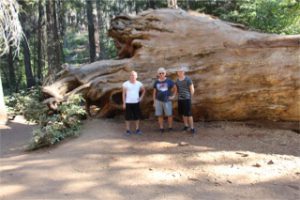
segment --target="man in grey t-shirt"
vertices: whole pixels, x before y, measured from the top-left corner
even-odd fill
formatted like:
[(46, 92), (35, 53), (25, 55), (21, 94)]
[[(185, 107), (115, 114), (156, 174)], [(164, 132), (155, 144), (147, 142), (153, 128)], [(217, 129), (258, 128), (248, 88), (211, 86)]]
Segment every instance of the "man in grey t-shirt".
[(192, 81), (189, 77), (185, 76), (185, 72), (186, 68), (185, 66), (180, 66), (177, 70), (178, 80), (177, 78), (176, 84), (178, 96), (178, 109), (179, 115), (183, 115), (184, 129), (182, 130), (187, 131), (190, 127), (190, 130), (194, 135), (195, 131), (191, 107), (191, 103), (192, 97), (194, 93), (194, 86)]

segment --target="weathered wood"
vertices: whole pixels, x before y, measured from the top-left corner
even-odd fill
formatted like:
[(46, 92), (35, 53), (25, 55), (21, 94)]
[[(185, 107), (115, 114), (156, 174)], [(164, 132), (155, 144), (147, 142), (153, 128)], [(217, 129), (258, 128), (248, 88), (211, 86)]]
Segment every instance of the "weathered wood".
[(66, 95), (77, 92), (82, 92), (88, 101), (96, 103), (101, 109), (98, 114), (102, 116), (112, 116), (121, 111), (121, 84), (129, 78), (129, 71), (134, 70), (138, 72), (139, 78), (144, 84), (147, 90), (146, 98), (142, 103), (143, 113), (147, 116), (153, 112), (152, 103), (152, 85), (156, 77), (156, 72), (159, 67), (165, 67), (168, 71), (167, 75), (172, 79), (176, 79), (176, 68), (180, 64), (185, 64), (189, 67), (186, 74), (192, 78), (195, 86), (195, 95), (193, 99), (193, 111), (195, 120), (255, 120), (300, 121), (300, 103), (299, 99), (300, 63), (300, 35), (286, 36), (253, 32), (234, 24), (225, 22), (211, 16), (195, 13), (188, 13), (182, 10), (168, 9), (146, 11), (135, 17), (119, 16), (112, 20), (109, 34), (115, 41), (119, 50), (120, 60), (106, 60), (84, 65), (79, 68), (70, 66), (65, 68), (58, 79), (54, 84), (44, 87), (44, 92), (58, 101)]

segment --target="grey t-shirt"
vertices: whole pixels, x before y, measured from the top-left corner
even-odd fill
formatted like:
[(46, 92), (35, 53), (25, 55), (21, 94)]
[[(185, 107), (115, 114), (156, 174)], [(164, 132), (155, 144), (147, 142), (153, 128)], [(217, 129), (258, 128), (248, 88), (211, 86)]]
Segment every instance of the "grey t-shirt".
[(189, 77), (185, 76), (185, 79), (181, 81), (178, 79), (177, 78), (176, 84), (178, 92), (178, 99), (181, 100), (187, 99), (191, 99), (190, 86), (193, 84), (192, 81)]

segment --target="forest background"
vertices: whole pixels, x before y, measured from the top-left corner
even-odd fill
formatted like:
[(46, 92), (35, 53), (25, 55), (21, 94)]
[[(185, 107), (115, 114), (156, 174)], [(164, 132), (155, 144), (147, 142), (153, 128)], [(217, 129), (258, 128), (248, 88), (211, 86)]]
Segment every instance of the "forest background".
[[(4, 95), (9, 95), (34, 86), (43, 84), (43, 82), (48, 82), (47, 77), (53, 77), (61, 68), (62, 64), (67, 63), (78, 65), (105, 59), (117, 59), (117, 51), (113, 40), (107, 36), (110, 21), (114, 16), (125, 14), (134, 15), (148, 9), (169, 8), (171, 3), (166, 0), (19, 0), (19, 18), (24, 34), (24, 35), (18, 55), (14, 46), (10, 48), (7, 54), (0, 56), (0, 69)], [(177, 6), (182, 9), (187, 10), (192, 10), (216, 16), (224, 20), (242, 24), (255, 31), (290, 35), (295, 34), (300, 34), (300, 0), (177, 0)]]

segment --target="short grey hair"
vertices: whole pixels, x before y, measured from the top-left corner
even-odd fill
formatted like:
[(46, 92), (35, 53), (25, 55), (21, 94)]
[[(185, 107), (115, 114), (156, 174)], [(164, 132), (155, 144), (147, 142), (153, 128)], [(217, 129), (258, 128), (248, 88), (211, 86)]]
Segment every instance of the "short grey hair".
[(157, 70), (157, 73), (161, 73), (162, 72), (166, 73), (166, 72), (165, 68), (161, 67)]
[(186, 64), (181, 64), (177, 67), (176, 71), (184, 71), (182, 72), (188, 71), (188, 65)]

